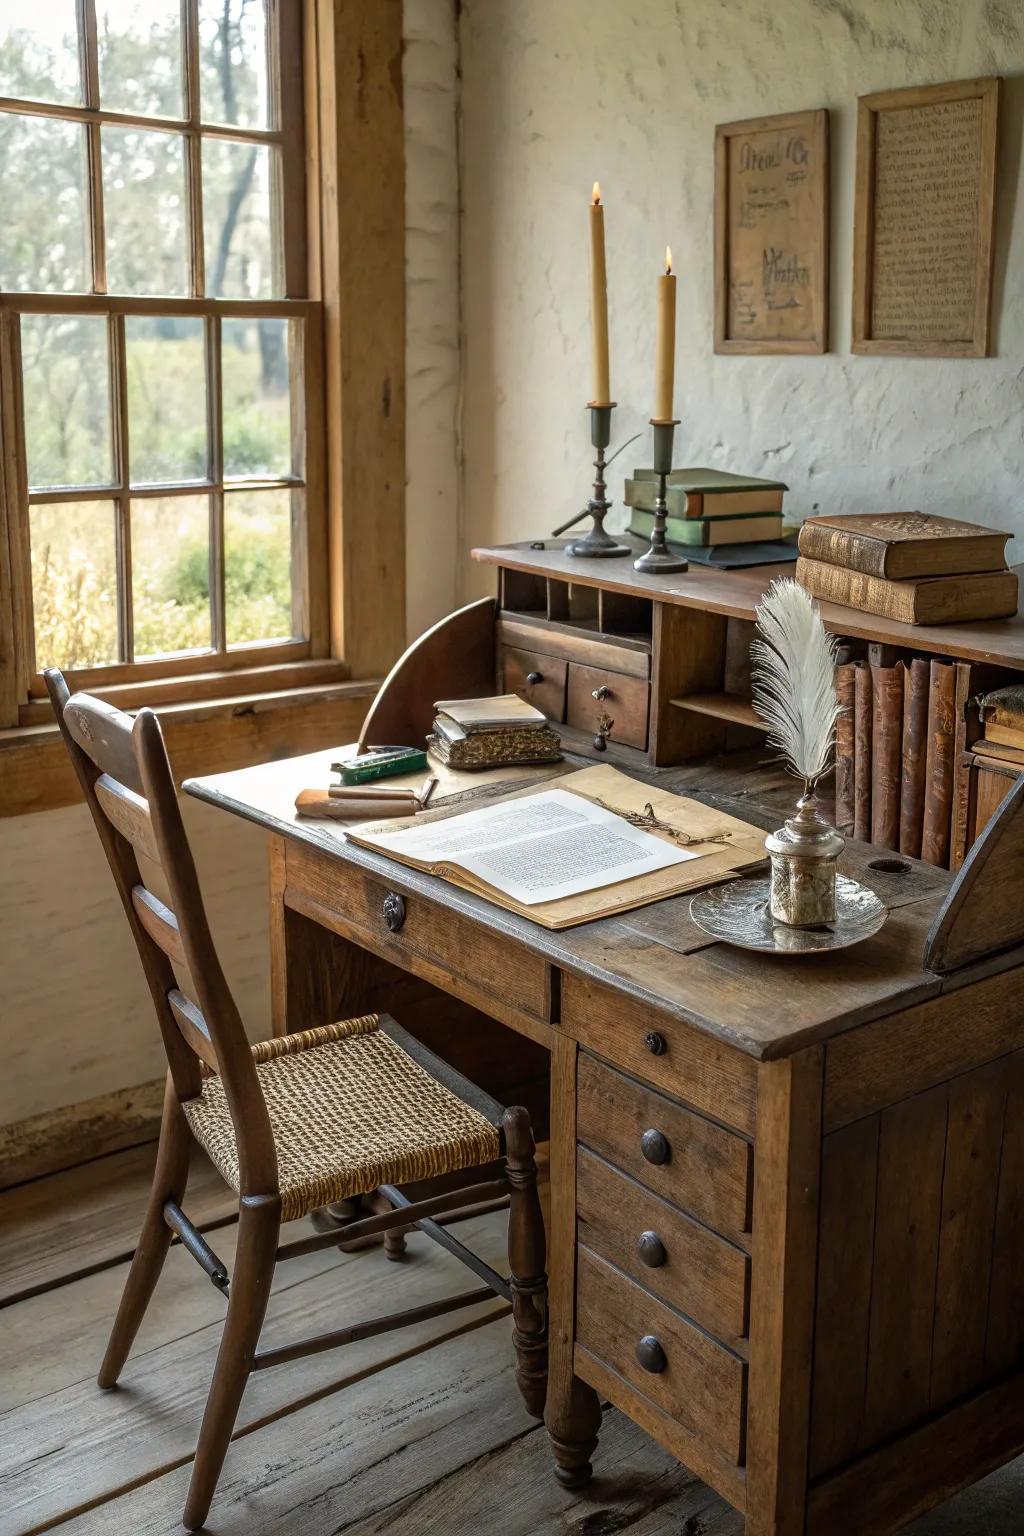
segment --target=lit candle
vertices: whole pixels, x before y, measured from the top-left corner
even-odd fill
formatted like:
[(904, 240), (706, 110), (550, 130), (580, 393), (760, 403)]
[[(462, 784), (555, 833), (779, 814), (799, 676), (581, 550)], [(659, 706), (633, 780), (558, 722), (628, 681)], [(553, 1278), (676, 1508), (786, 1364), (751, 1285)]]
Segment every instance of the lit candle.
[(590, 208), (591, 289), (591, 309), (593, 344), (593, 404), (606, 405), (611, 404), (610, 383), (606, 267), (605, 251), (604, 214), (599, 184), (595, 181)]
[(666, 271), (658, 279), (658, 317), (654, 414), (652, 419), (658, 421), (669, 421), (673, 419), (676, 295), (676, 278), (672, 271), (672, 258), (670, 248), (666, 247)]

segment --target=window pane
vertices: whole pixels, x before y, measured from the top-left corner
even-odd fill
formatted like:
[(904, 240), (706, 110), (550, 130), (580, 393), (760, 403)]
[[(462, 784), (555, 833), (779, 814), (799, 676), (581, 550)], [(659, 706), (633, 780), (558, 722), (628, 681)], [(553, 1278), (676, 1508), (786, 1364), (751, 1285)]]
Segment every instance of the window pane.
[(188, 291), (184, 149), (184, 138), (176, 134), (106, 126), (101, 131), (105, 212), (108, 288), (111, 293), (181, 295)]
[(0, 95), (28, 100), (76, 104), (81, 101), (81, 91), (76, 10), (76, 0), (2, 0), (0, 7)]
[(202, 117), (204, 121), (255, 127), (269, 127), (266, 0), (199, 0), (199, 19)]
[(3, 188), (3, 204), (0, 216), (0, 289), (44, 292), (91, 291), (92, 285), (87, 229), (85, 129), (74, 124), (46, 118), (4, 113), (0, 115), (0, 184)]
[(264, 298), (280, 296), (272, 250), (270, 168), (270, 150), (264, 146), (207, 138), (203, 140), (203, 210), (205, 245), (206, 292), (212, 296)]
[(104, 316), (22, 315), (21, 328), (25, 427), (29, 483), (34, 487), (110, 484), (113, 479), (107, 338), (107, 325)]
[(289, 322), (282, 318), (223, 320), (222, 325), (221, 369), (222, 373), (224, 470), (225, 477), (283, 477), (291, 474), (291, 411), (289, 387)]
[(229, 647), (264, 640), (289, 638), (292, 634), (291, 599), (291, 490), (280, 489), (267, 491), (235, 491), (225, 495), (225, 586), (226, 636)]
[(148, 0), (141, 6), (138, 0), (96, 0), (100, 102), (102, 109), (180, 118), (184, 116), (180, 23), (181, 11), (180, 0)]
[(131, 506), (134, 646), (136, 658), (207, 648), (211, 645), (209, 555), (209, 497), (205, 495), (133, 499)]
[(33, 505), (30, 510), (30, 538), (37, 668), (53, 665), (82, 667), (117, 660), (117, 598), (114, 505), (106, 501)]
[(130, 479), (133, 484), (206, 479), (208, 468), (204, 322), (200, 317), (127, 316), (125, 323), (128, 399)]

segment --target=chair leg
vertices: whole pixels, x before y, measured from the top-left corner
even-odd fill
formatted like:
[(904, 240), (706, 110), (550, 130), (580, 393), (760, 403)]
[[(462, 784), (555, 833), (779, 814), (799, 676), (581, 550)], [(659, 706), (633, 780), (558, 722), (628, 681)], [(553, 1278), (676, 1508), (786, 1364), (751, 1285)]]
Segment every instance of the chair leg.
[(513, 1341), (516, 1359), (516, 1379), (526, 1407), (535, 1418), (543, 1419), (547, 1385), (548, 1358), (546, 1244), (543, 1216), (538, 1194), (534, 1139), (528, 1111), (521, 1107), (510, 1107), (502, 1118), (506, 1144), (506, 1170), (510, 1188), (508, 1247), (513, 1314)]
[(109, 1389), (116, 1385), (159, 1278), (173, 1234), (162, 1217), (165, 1201), (183, 1202), (193, 1141), (173, 1084), (168, 1075), (156, 1162), (151, 1190), (140, 1235), (98, 1377), (99, 1387)]
[(183, 1519), (184, 1527), (192, 1532), (201, 1528), (208, 1516), (258, 1342), (270, 1292), (280, 1228), (280, 1196), (243, 1197), (239, 1205), (239, 1225), (235, 1264), (231, 1280), (228, 1311), (201, 1429)]

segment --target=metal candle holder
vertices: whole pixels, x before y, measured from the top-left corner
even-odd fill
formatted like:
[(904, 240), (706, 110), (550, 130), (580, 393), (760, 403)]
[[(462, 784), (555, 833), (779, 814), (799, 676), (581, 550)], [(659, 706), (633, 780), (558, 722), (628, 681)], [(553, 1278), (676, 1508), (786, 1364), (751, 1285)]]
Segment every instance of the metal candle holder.
[(666, 538), (667, 507), (666, 496), (667, 477), (672, 468), (674, 430), (678, 420), (659, 421), (652, 419), (653, 441), (653, 466), (658, 479), (658, 488), (655, 501), (654, 518), (649, 549), (632, 563), (636, 571), (647, 574), (669, 574), (687, 571), (689, 562), (668, 549)]
[(566, 547), (566, 554), (578, 557), (624, 557), (631, 552), (627, 545), (618, 542), (603, 528), (604, 519), (612, 504), (606, 497), (605, 468), (605, 451), (610, 444), (612, 412), (615, 402), (605, 404), (589, 404), (591, 441), (595, 451), (595, 477), (592, 496), (583, 510), (555, 531), (555, 537), (583, 517), (589, 515), (593, 517), (593, 526), (586, 535), (569, 543)]

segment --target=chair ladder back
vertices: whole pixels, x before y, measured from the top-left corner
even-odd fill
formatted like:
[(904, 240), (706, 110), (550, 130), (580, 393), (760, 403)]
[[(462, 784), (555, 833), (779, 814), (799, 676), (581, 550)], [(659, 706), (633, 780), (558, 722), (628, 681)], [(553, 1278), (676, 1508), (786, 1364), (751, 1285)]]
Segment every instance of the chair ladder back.
[(85, 694), (72, 697), (60, 669), (48, 669), (44, 675), (55, 716), (102, 846), (131, 929), (156, 1012), (170, 1072), (179, 1101), (195, 1097), (202, 1090), (199, 1058), (183, 1037), (167, 997), (178, 984), (168, 956), (143, 927), (132, 893), (143, 884), (136, 850), (152, 857), (157, 851), (146, 801), (141, 795), (141, 778), (131, 742), (130, 718)]
[(170, 897), (170, 907), (145, 890), (132, 897), (147, 936), (168, 955), (179, 950), (195, 988), (196, 1000), (184, 996), (179, 987), (170, 1005), (175, 1021), (193, 1051), (198, 1049), (193, 1028), (211, 1041), (236, 1136), (242, 1194), (271, 1194), (277, 1191), (277, 1162), (269, 1116), (250, 1048), (238, 1010), (219, 961), (209, 925), (158, 718), (149, 708), (138, 710), (132, 733), (141, 780)]

